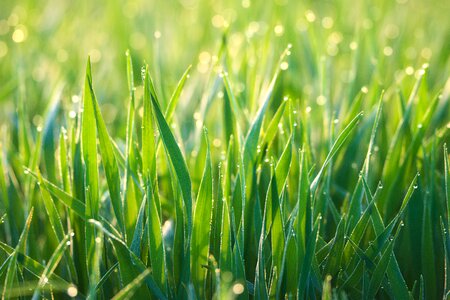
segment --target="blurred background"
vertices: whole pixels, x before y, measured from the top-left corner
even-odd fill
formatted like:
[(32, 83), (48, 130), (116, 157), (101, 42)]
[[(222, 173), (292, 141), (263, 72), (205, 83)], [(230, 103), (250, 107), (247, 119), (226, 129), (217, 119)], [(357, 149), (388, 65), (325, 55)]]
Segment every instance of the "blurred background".
[[(253, 97), (247, 94), (250, 74), (259, 76), (251, 85), (261, 85), (265, 75), (272, 73), (274, 64), (285, 47), (292, 44), (284, 82), (296, 97), (302, 95), (311, 100), (312, 107), (323, 104), (325, 99), (341, 101), (343, 97), (350, 100), (362, 86), (368, 86), (372, 83), (393, 86), (409, 76), (413, 82), (414, 72), (425, 63), (431, 64), (428, 83), (431, 90), (442, 88), (449, 71), (450, 35), (450, 1), (401, 0), (393, 1), (293, 1), (287, 0), (265, 1), (209, 1), (203, 0), (131, 1), (62, 1), (23, 0), (19, 1), (2, 1), (0, 12), (0, 124), (8, 123), (15, 115), (19, 102), (23, 101), (28, 118), (36, 126), (40, 126), (51, 99), (58, 95), (68, 112), (77, 108), (84, 76), (85, 63), (89, 54), (93, 65), (94, 86), (101, 103), (102, 109), (113, 136), (124, 138), (124, 126), (119, 126), (126, 118), (128, 95), (125, 52), (129, 49), (134, 60), (136, 85), (141, 85), (140, 68), (148, 62), (163, 103), (169, 98), (178, 80), (190, 64), (193, 68), (179, 107), (179, 117), (189, 122), (207, 86), (207, 79), (218, 74), (217, 57), (224, 39), (228, 45), (227, 67), (238, 97)], [(324, 76), (328, 77), (327, 86), (323, 86)]]

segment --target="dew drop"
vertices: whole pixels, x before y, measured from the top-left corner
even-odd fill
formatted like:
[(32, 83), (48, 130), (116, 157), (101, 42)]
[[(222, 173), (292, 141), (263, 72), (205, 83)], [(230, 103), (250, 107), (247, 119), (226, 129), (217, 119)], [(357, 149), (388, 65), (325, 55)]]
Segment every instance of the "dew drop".
[(76, 287), (72, 285), (70, 286), (69, 286), (67, 290), (67, 294), (71, 297), (76, 297), (78, 295), (78, 291)]
[(232, 290), (235, 295), (239, 295), (243, 293), (244, 291), (244, 286), (240, 283), (236, 283), (235, 285), (234, 283)]
[(69, 112), (69, 118), (74, 119), (76, 116), (76, 112), (72, 110), (72, 111)]
[(282, 62), (280, 65), (280, 69), (283, 70), (287, 70), (289, 66), (290, 65), (286, 62)]

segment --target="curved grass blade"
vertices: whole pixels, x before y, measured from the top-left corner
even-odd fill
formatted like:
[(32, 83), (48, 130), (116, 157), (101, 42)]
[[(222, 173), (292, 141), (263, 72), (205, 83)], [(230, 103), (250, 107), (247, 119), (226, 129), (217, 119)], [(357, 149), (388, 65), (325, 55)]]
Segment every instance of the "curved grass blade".
[[(19, 263), (32, 274), (36, 277), (39, 278), (44, 271), (45, 267), (41, 264), (28, 256), (22, 252), (19, 252), (21, 259), (18, 263)], [(54, 286), (59, 286), (67, 288), (72, 285), (56, 274), (52, 273), (49, 278), (49, 283)], [(15, 249), (4, 243), (0, 241), (0, 247), (3, 251), (9, 255), (8, 261), (12, 258), (15, 252)]]
[(41, 186), (45, 188), (48, 192), (58, 199), (66, 206), (84, 220), (86, 219), (85, 212), (85, 204), (79, 200), (73, 197), (57, 186), (46, 179), (38, 176), (37, 174), (28, 169), (25, 170), (37, 180), (41, 182)]
[(331, 148), (321, 168), (318, 173), (314, 179), (311, 183), (310, 189), (313, 196), (318, 186), (319, 180), (320, 180), (327, 165), (329, 164), (331, 160), (341, 148), (351, 133), (355, 128), (361, 118), (363, 114), (359, 113), (358, 115), (353, 118), (351, 122), (347, 125), (339, 135), (334, 143)]
[(145, 279), (150, 273), (150, 269), (147, 269), (138, 276), (118, 293), (112, 298), (115, 300), (123, 300), (132, 299), (137, 290), (143, 283)]
[(98, 292), (100, 291), (104, 284), (115, 270), (118, 268), (119, 263), (117, 261), (102, 277), (96, 286), (95, 290)]
[(158, 102), (153, 93), (151, 93), (151, 98), (154, 115), (158, 125), (160, 133), (168, 155), (169, 156), (176, 173), (181, 190), (187, 214), (188, 227), (188, 232), (191, 232), (192, 222), (192, 206), (191, 183), (190, 176), (184, 159), (180, 149), (170, 128), (160, 109)]
[(2, 293), (2, 299), (9, 298), (10, 294), (16, 275), (18, 257), (19, 253), (25, 253), (26, 243), (30, 226), (34, 211), (34, 207), (32, 207), (28, 216), (23, 230), (20, 237), (17, 245), (12, 254), (12, 256), (9, 262)]
[(100, 108), (94, 93), (91, 80), (89, 80), (88, 84), (91, 95), (90, 99), (91, 99), (95, 116), (95, 120), (98, 136), (102, 161), (104, 168), (109, 190), (109, 194), (116, 218), (121, 232), (125, 233), (125, 225), (122, 201), (120, 187), (121, 186), (120, 175), (117, 162), (114, 153), (114, 149), (104, 121), (100, 111)]
[(151, 97), (153, 111), (156, 122), (168, 156), (173, 167), (177, 181), (177, 186), (180, 188), (184, 206), (178, 203), (180, 208), (184, 207), (183, 211), (184, 227), (184, 232), (186, 235), (184, 241), (184, 252), (182, 260), (182, 265), (180, 277), (180, 284), (185, 287), (180, 288), (179, 292), (184, 294), (189, 284), (190, 272), (190, 247), (192, 227), (192, 200), (191, 181), (187, 166), (180, 149), (171, 130), (160, 109), (154, 90), (152, 89)]
[(171, 97), (167, 108), (165, 113), (165, 117), (168, 123), (172, 122), (171, 121), (176, 108), (179, 101), (180, 96), (184, 87), (186, 81), (189, 77), (189, 73), (191, 69), (192, 65), (189, 65), (185, 72), (184, 72), (175, 89)]
[(53, 273), (64, 254), (69, 244), (68, 243), (70, 239), (70, 235), (66, 235), (61, 241), (53, 253), (48, 262), (39, 280), (38, 286), (36, 288), (32, 297), (32, 300), (36, 300), (39, 299), (40, 294), (43, 287), (48, 284), (50, 275)]
[[(45, 185), (38, 170), (39, 185), (41, 192), (42, 197), (44, 204), (52, 229), (56, 236), (58, 241), (60, 242), (65, 239), (66, 235), (64, 229), (60, 216), (54, 202), (51, 197), (50, 193), (48, 191), (44, 186)], [(65, 261), (67, 262), (69, 275), (70, 280), (77, 278), (76, 270), (74, 261), (69, 251), (64, 251), (66, 252), (65, 257)]]

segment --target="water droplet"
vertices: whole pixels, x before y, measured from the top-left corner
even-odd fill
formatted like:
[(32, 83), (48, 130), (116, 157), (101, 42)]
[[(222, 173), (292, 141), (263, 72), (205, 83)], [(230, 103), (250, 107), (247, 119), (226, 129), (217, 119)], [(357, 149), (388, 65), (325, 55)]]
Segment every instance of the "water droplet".
[(325, 104), (327, 100), (325, 96), (323, 95), (321, 95), (317, 97), (316, 101), (319, 106), (321, 106), (325, 105)]
[(282, 36), (284, 32), (284, 28), (283, 25), (279, 24), (274, 27), (274, 32), (276, 36)]
[[(76, 287), (72, 285), (70, 286), (69, 286), (67, 290), (67, 294), (71, 297), (76, 297), (78, 293), (78, 291)], [(116, 270), (117, 272), (117, 269)]]
[(280, 65), (280, 69), (283, 70), (287, 70), (289, 66), (290, 65), (286, 62), (282, 62)]
[(75, 111), (70, 111), (69, 114), (69, 118), (74, 119), (76, 116), (77, 115)]

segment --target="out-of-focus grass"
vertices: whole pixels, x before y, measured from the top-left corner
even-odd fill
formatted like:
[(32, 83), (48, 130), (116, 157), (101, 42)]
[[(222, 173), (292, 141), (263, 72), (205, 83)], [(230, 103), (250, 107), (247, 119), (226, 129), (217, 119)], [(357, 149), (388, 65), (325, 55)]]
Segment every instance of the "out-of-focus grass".
[(6, 0), (0, 6), (0, 217), (0, 284), (3, 297), (62, 295), (121, 299), (134, 296), (144, 298), (278, 297), (292, 296), (300, 298), (347, 296), (351, 298), (439, 298), (449, 292), (449, 177), (447, 143), (450, 129), (450, 22), (448, 1), (308, 1), (131, 1), (87, 2)]

